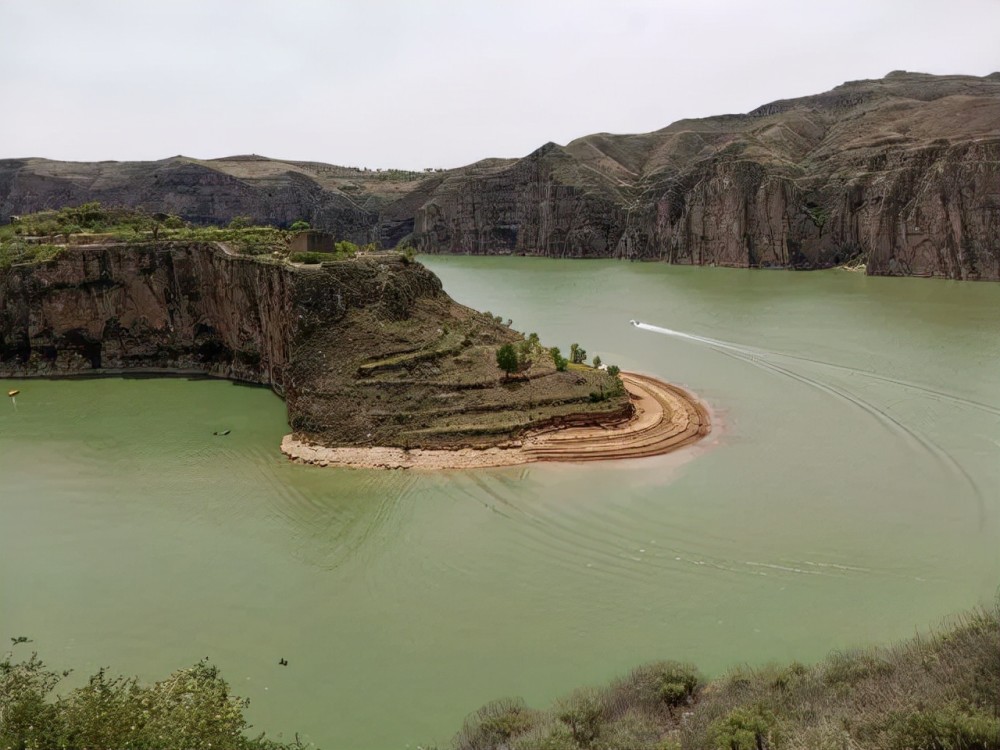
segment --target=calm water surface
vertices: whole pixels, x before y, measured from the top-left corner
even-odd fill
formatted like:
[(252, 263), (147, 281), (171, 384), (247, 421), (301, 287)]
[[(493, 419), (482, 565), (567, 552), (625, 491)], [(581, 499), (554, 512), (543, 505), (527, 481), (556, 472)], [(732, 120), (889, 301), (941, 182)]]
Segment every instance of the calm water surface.
[[(28, 634), (47, 661), (88, 673), (101, 666), (154, 679), (208, 655), (251, 703), (251, 719), (273, 734), (294, 732), (326, 748), (403, 748), (448, 739), (466, 714), (492, 698), (517, 694), (537, 705), (655, 658), (690, 659), (712, 674), (738, 663), (818, 659), (830, 650), (907, 636), (954, 612), (992, 599), (1000, 580), (1000, 285), (870, 278), (844, 272), (802, 274), (538, 259), (427, 258), (457, 301), (502, 315), (565, 350), (574, 340), (604, 360), (689, 386), (713, 407), (719, 428), (705, 444), (667, 457), (636, 462), (437, 473), (343, 471), (290, 465), (277, 451), (286, 428), (283, 403), (268, 391), (214, 381), (158, 380), (7, 381), (23, 393), (0, 407), (0, 637)], [(727, 343), (723, 348), (634, 328), (629, 318)]]

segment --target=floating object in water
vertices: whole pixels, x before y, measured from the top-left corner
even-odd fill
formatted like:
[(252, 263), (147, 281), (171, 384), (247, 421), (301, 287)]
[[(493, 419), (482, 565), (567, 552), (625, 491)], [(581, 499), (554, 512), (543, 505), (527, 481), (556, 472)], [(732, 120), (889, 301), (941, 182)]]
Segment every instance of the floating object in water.
[(280, 658), (279, 661), (279, 665), (286, 666), (288, 665), (288, 661), (284, 658)]
[(225, 436), (229, 435), (231, 431), (230, 429), (227, 429), (223, 431), (215, 431), (212, 435), (219, 436)]
[(638, 326), (640, 325), (639, 321), (635, 320), (629, 320), (630, 324), (634, 326)]
[(17, 389), (13, 389), (15, 390), (10, 390), (7, 395), (12, 398), (13, 398), (21, 392)]

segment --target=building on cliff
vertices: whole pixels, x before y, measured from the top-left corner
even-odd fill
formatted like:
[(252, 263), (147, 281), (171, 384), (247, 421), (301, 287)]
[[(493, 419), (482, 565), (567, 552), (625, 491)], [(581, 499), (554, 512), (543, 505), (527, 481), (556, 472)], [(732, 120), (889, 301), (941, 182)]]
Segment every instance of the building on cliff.
[(298, 233), (294, 236), (290, 244), (290, 252), (314, 252), (331, 253), (335, 252), (335, 245), (336, 241), (334, 235), (328, 232), (316, 230), (306, 230)]

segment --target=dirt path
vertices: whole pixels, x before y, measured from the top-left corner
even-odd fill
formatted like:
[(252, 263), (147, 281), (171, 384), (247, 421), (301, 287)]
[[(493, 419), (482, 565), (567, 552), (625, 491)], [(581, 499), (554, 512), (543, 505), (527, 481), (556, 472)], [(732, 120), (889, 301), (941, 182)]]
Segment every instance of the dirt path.
[(297, 462), (325, 466), (367, 468), (455, 469), (513, 465), (539, 461), (576, 462), (636, 458), (660, 455), (697, 441), (709, 433), (711, 428), (708, 412), (692, 395), (677, 387), (647, 376), (624, 372), (620, 375), (635, 404), (635, 416), (621, 425), (553, 429), (527, 436), (514, 446), (483, 449), (434, 450), (364, 447), (329, 448), (300, 441), (287, 434), (281, 443), (282, 452)]

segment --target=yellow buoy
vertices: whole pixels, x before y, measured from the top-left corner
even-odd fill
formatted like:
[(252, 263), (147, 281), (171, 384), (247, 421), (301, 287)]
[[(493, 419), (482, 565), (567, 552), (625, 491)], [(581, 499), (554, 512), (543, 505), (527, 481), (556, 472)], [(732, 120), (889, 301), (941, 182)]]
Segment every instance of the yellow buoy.
[(20, 391), (16, 389), (8, 391), (8, 396), (13, 398), (14, 397), (20, 393)]

